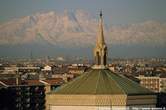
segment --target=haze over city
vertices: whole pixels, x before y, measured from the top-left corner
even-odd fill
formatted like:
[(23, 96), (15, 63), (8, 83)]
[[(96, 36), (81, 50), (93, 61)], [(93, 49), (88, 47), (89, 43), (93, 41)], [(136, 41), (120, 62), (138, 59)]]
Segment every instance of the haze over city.
[(12, 1), (6, 0), (0, 2), (0, 57), (29, 57), (32, 52), (34, 57), (49, 56), (83, 56), (92, 57), (93, 53), (91, 52), (94, 46), (96, 37), (96, 33), (98, 30), (98, 19), (97, 17), (100, 10), (103, 10), (105, 29), (105, 36), (106, 42), (108, 46), (109, 52), (109, 57), (118, 57), (127, 58), (144, 57), (148, 58), (155, 57), (162, 58), (166, 56), (166, 17), (165, 8), (166, 0), (153, 0), (147, 1), (141, 0), (137, 1), (129, 0), (107, 0), (103, 1), (95, 0), (83, 0), (85, 1), (77, 0), (66, 1), (64, 0), (59, 1), (57, 0), (18, 0)]

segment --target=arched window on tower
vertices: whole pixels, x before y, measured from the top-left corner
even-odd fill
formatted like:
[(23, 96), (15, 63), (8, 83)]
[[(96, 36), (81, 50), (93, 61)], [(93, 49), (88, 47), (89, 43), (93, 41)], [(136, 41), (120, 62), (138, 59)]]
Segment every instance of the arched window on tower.
[(104, 56), (104, 65), (106, 65), (107, 61), (106, 63), (107, 59), (107, 56), (105, 51)]
[(101, 61), (100, 60), (100, 56), (98, 50), (96, 53), (96, 57), (95, 61), (96, 59), (96, 64), (99, 65), (100, 65)]
[(107, 48), (104, 48), (104, 63), (103, 61), (104, 65), (106, 65), (107, 61)]

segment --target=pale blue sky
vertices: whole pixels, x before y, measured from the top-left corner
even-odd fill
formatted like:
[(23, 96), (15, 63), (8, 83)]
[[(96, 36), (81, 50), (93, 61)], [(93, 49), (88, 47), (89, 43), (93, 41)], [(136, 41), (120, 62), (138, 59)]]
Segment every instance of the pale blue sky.
[(66, 9), (70, 11), (72, 11), (78, 9), (82, 9), (91, 13), (95, 13), (93, 14), (96, 15), (100, 9), (102, 9), (104, 13), (106, 23), (112, 22), (110, 23), (113, 24), (126, 24), (130, 23), (141, 22), (147, 20), (153, 20), (166, 21), (166, 0), (0, 0), (0, 23), (7, 21), (11, 19), (33, 14), (39, 12), (46, 11), (50, 11), (55, 10), (53, 11), (63, 12), (65, 8)]

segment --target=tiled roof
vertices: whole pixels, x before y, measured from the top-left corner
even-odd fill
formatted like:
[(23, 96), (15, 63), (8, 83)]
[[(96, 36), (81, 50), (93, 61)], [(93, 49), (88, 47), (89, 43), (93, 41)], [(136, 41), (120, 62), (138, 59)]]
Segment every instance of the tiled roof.
[(27, 85), (45, 85), (37, 79), (38, 80), (24, 80), (24, 84)]
[(12, 85), (16, 85), (16, 79), (1, 79), (0, 81), (6, 85), (10, 85), (8, 86)]
[(107, 69), (93, 69), (83, 74), (79, 77), (68, 83), (62, 86), (54, 92), (52, 93), (59, 94), (125, 94), (129, 95), (136, 94), (153, 94), (153, 92), (141, 86), (137, 83), (125, 77), (118, 74), (114, 73)]
[(41, 80), (51, 85), (60, 85), (65, 82), (64, 81), (62, 78), (53, 78), (51, 79)]

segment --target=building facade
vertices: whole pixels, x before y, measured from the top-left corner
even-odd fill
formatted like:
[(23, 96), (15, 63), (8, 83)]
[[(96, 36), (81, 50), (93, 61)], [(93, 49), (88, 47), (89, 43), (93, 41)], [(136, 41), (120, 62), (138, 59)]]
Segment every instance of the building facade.
[(3, 110), (45, 110), (45, 101), (46, 103), (45, 96), (45, 86), (43, 85), (35, 85), (31, 86), (23, 85), (25, 86), (17, 85), (19, 86), (15, 86), (1, 87), (0, 90), (0, 109)]
[(166, 78), (158, 76), (149, 76), (139, 75), (139, 77), (136, 77), (140, 80), (140, 84), (144, 87), (145, 87), (155, 92), (166, 92)]

